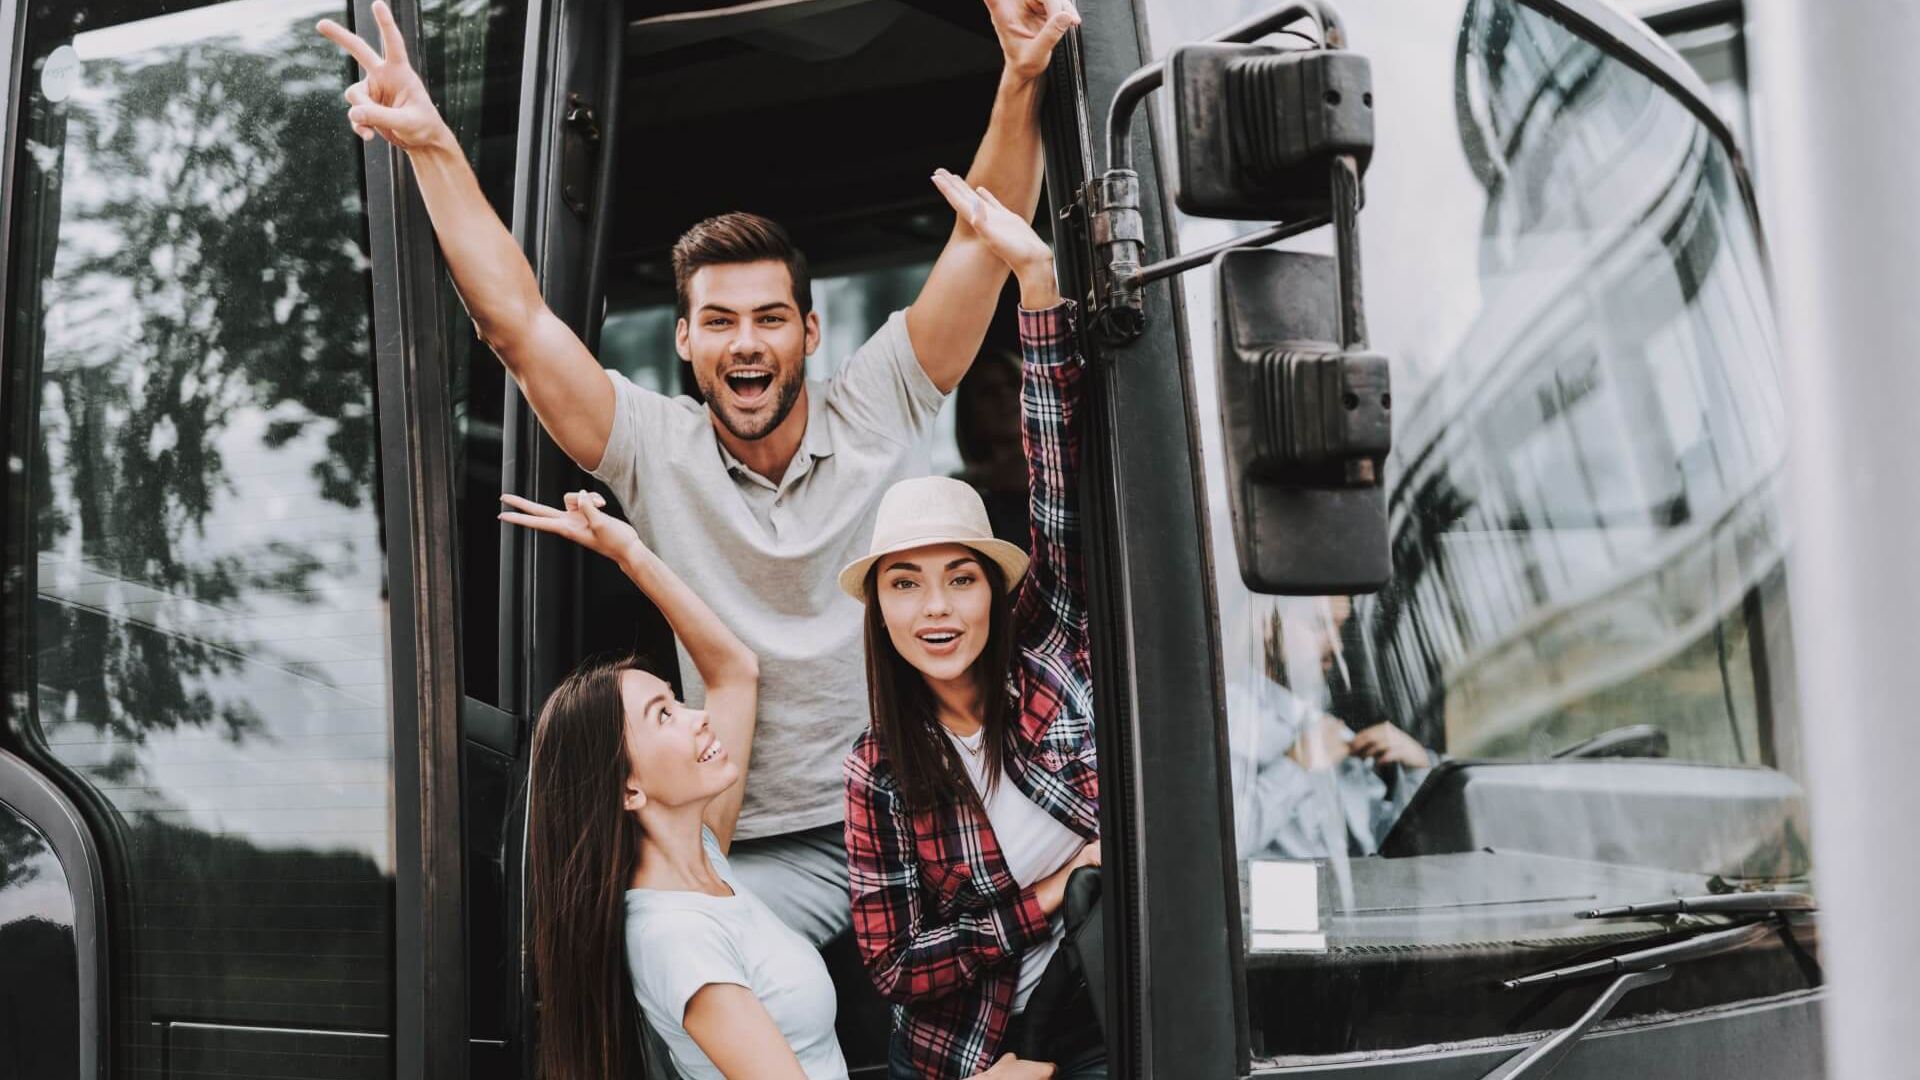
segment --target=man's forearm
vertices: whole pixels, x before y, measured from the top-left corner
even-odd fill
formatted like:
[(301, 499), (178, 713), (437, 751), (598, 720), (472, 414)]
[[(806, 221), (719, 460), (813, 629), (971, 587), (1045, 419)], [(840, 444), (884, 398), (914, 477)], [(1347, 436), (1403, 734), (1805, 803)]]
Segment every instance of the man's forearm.
[[(1031, 220), (1037, 207), (1043, 179), (1043, 147), (1038, 124), (1041, 85), (1039, 79), (1023, 80), (1003, 71), (987, 129), (966, 177), (969, 186), (986, 187), (1008, 208)], [(955, 230), (955, 238), (972, 237), (972, 227), (961, 216)]]
[(490, 205), (452, 132), (443, 128), (444, 136), (408, 153), (444, 258), (460, 296), (482, 337), (507, 361), (510, 350), (502, 347), (528, 332), (544, 303), (532, 270), (518, 244)]

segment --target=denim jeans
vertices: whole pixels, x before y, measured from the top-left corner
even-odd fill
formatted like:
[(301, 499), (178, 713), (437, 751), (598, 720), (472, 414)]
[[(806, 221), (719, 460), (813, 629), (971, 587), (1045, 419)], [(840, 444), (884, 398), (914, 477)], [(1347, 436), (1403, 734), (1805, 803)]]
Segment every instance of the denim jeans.
[(727, 858), (738, 879), (781, 920), (819, 949), (852, 925), (843, 825), (837, 823), (794, 833), (735, 841)]

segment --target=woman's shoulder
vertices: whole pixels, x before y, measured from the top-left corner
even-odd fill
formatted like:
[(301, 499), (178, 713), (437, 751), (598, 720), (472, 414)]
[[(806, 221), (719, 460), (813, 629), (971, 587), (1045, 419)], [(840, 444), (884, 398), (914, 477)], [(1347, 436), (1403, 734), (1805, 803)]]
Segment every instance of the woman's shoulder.
[(736, 927), (721, 917), (720, 913), (691, 904), (678, 903), (673, 893), (649, 894), (649, 890), (629, 890), (626, 908), (625, 935), (630, 957), (697, 954), (716, 951), (731, 952), (737, 949)]
[(883, 744), (871, 727), (861, 733), (855, 741), (844, 762), (844, 771), (849, 784), (883, 786), (891, 790), (894, 784), (892, 770)]

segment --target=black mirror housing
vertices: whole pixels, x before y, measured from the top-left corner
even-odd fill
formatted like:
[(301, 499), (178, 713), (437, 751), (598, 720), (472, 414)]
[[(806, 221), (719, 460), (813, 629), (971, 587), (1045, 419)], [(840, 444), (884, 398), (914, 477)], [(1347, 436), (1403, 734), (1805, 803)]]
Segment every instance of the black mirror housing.
[(1262, 249), (1224, 251), (1217, 259), (1219, 390), (1236, 550), (1243, 580), (1252, 591), (1292, 595), (1354, 594), (1377, 591), (1391, 576), (1383, 468), (1390, 445), (1391, 398), (1386, 359), (1374, 353), (1344, 351), (1339, 345), (1337, 263), (1328, 256)]
[(1337, 155), (1352, 155), (1362, 174), (1370, 160), (1374, 137), (1371, 68), (1366, 56), (1338, 49), (1286, 50), (1255, 44), (1201, 43), (1174, 49), (1167, 63), (1179, 150), (1176, 202), (1181, 210), (1195, 216), (1289, 221), (1329, 213), (1327, 162)]

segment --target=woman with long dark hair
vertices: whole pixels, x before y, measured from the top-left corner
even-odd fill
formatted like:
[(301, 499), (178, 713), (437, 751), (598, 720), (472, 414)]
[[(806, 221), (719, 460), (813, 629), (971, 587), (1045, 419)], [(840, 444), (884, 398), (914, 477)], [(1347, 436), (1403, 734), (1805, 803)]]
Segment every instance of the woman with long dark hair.
[[(840, 586), (865, 605), (871, 724), (847, 760), (847, 839), (854, 926), (860, 953), (879, 990), (897, 1004), (890, 1060), (891, 1077), (963, 1078), (1008, 1049), (1034, 1044), (1023, 1031), (1027, 1004), (1059, 949), (1066, 880), (1076, 868), (1100, 864), (1097, 767), (1092, 731), (1091, 682), (1075, 491), (1078, 450), (1075, 416), (1082, 363), (1074, 344), (1074, 308), (1056, 291), (1050, 250), (1026, 222), (983, 190), (939, 178), (942, 192), (1017, 277), (1021, 293), (1022, 431), (1028, 461), (1032, 556), (993, 536), (980, 496), (964, 482), (936, 477), (902, 481), (880, 503), (870, 554), (844, 568)], [(1061, 1077), (1105, 1077), (1104, 1044), (1083, 991), (1055, 1020), (1042, 1044)]]
[(835, 990), (817, 951), (736, 881), (725, 859), (741, 804), (754, 731), (758, 659), (624, 522), (602, 513), (600, 496), (584, 491), (566, 496), (564, 511), (505, 494), (501, 520), (565, 537), (614, 560), (662, 611), (707, 685), (704, 711), (676, 702), (666, 681), (631, 660), (589, 665), (564, 679), (548, 699), (536, 727), (531, 754), (529, 863), (535, 974), (540, 994), (539, 1073), (548, 1080), (582, 1080), (624, 1076), (621, 1049), (628, 984), (683, 1077), (844, 1079), (848, 1072), (835, 1036)]
[[(602, 498), (580, 491), (566, 496), (564, 511), (505, 494), (502, 521), (563, 536), (616, 561), (665, 616), (707, 685), (704, 711), (676, 702), (667, 683), (633, 659), (591, 664), (570, 675), (551, 693), (535, 728), (531, 757), (529, 867), (535, 976), (540, 994), (538, 1072), (546, 1080), (623, 1077), (622, 1042), (628, 986), (686, 1080), (846, 1080), (848, 1071), (835, 1035), (836, 990), (817, 951), (738, 881), (725, 858), (740, 809), (755, 725), (758, 659), (625, 523), (601, 512)], [(995, 1080), (1044, 1076), (1031, 1063), (1008, 1060), (985, 1074)]]

